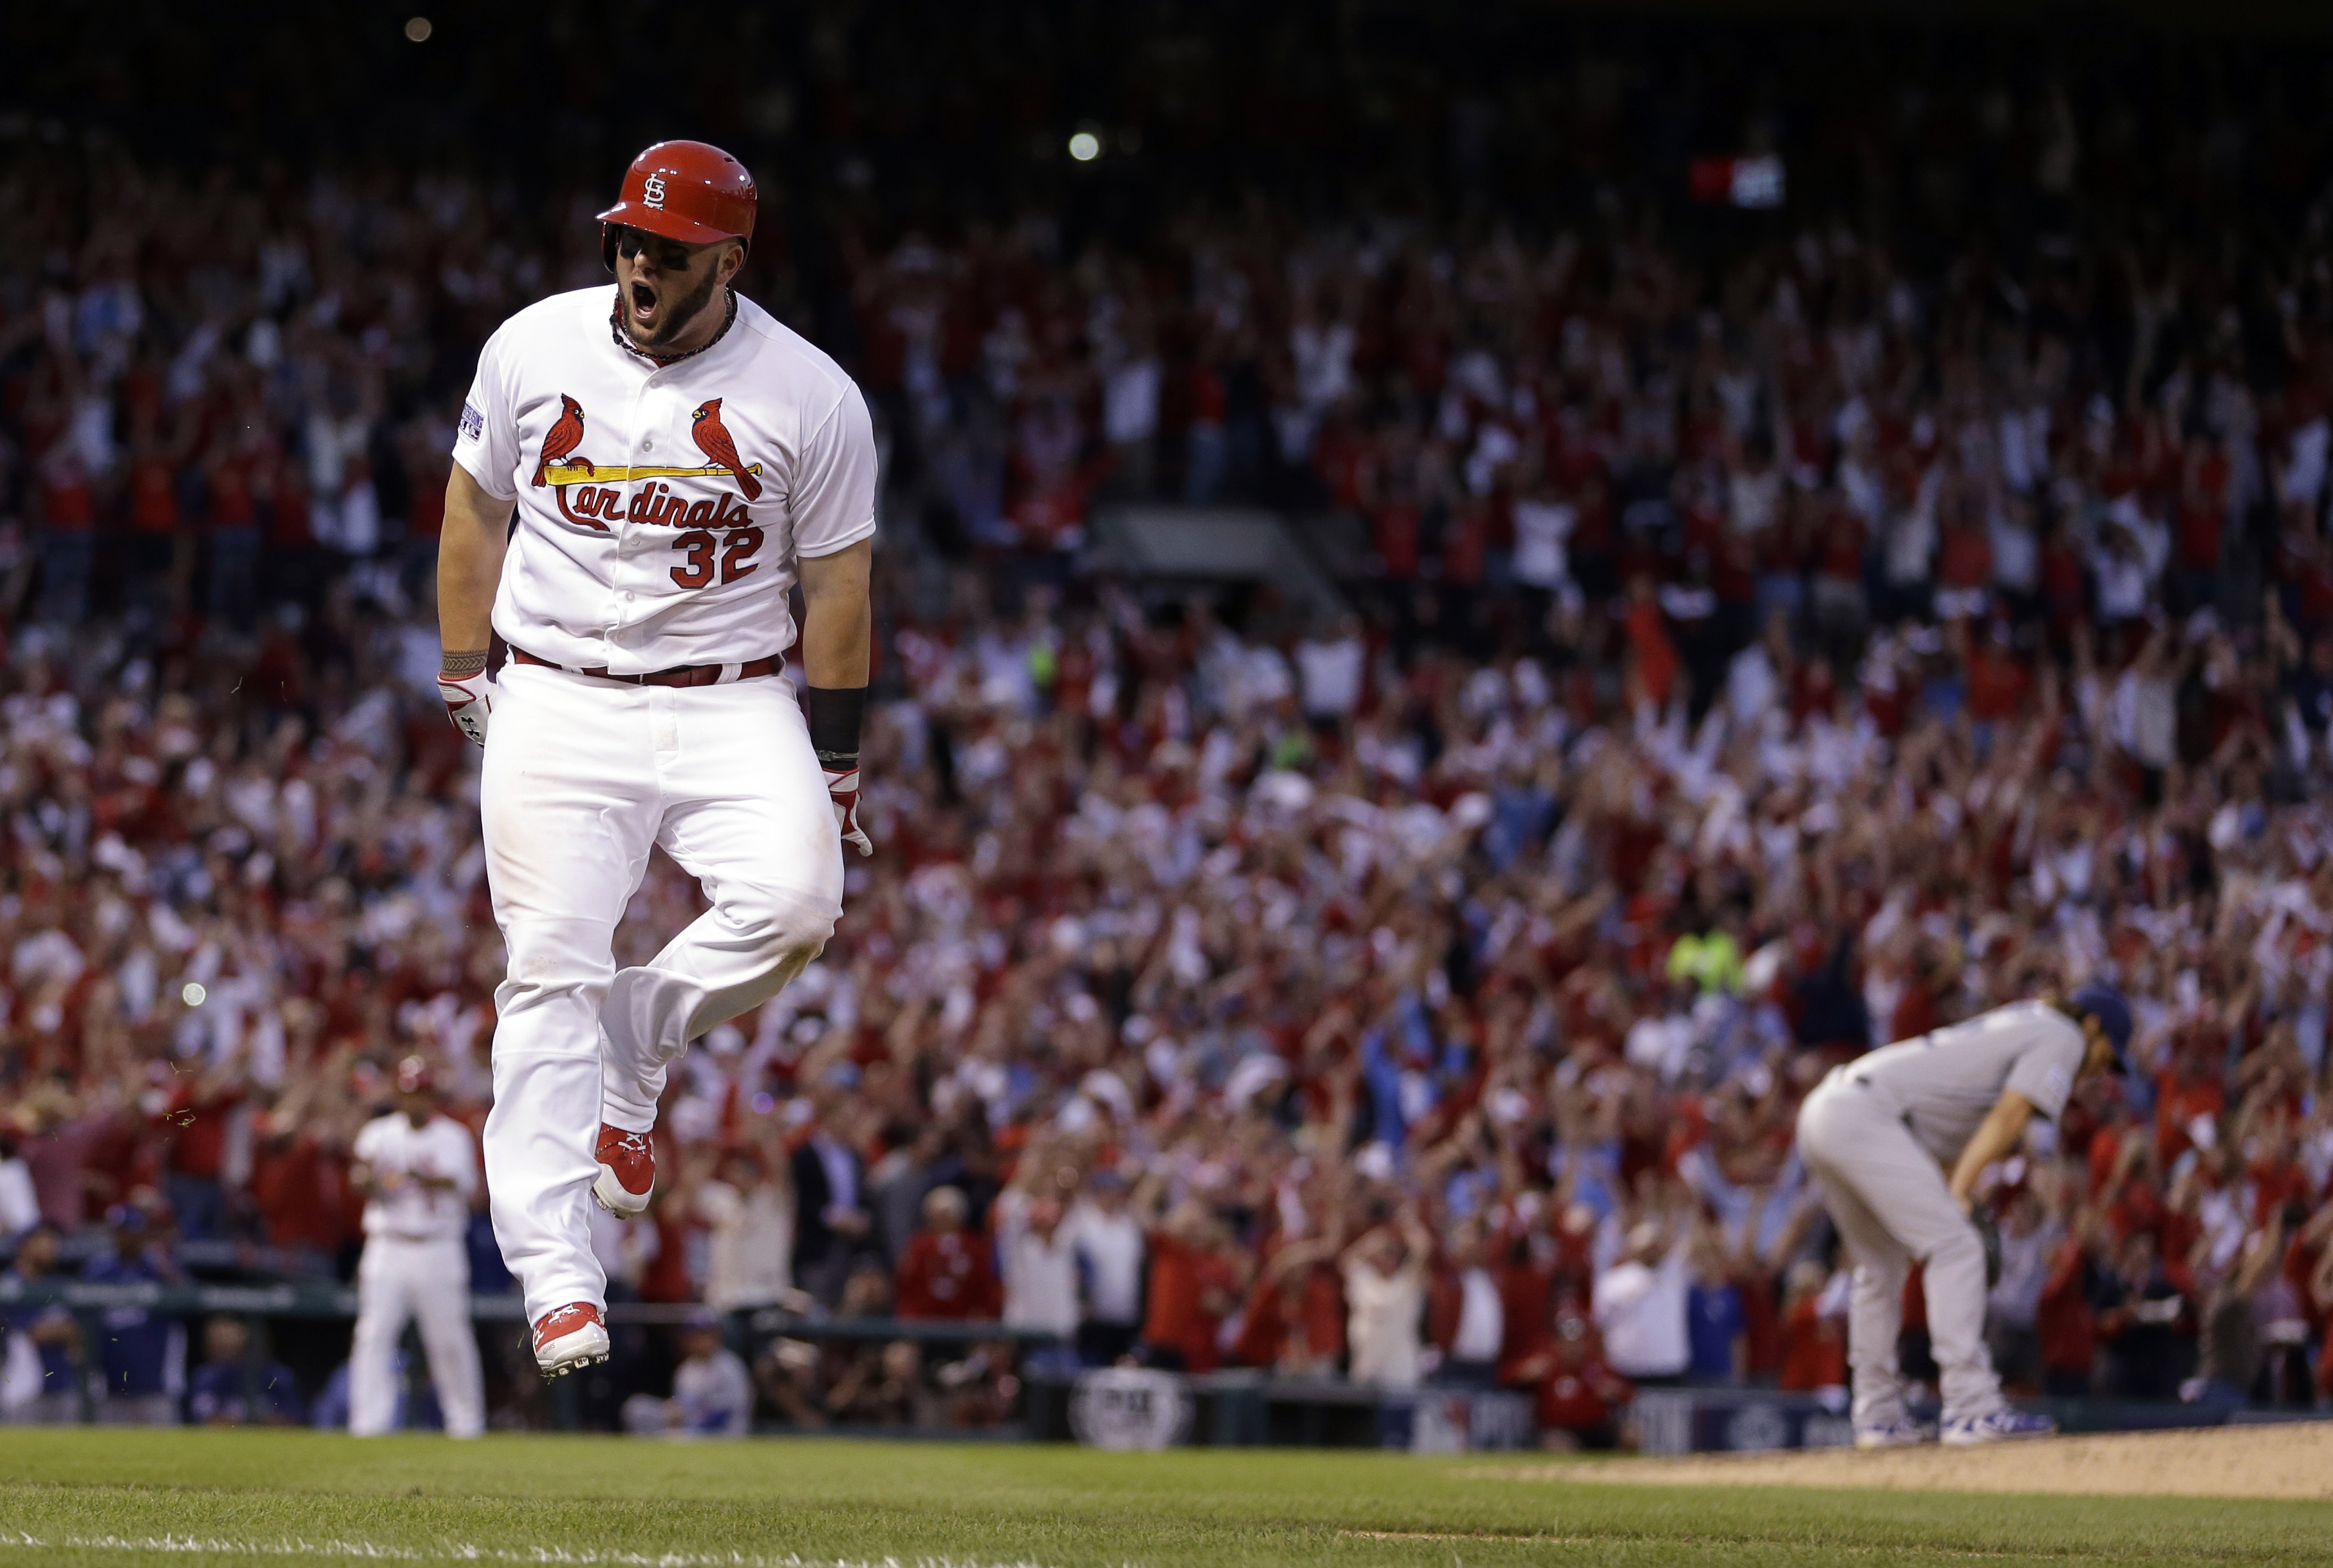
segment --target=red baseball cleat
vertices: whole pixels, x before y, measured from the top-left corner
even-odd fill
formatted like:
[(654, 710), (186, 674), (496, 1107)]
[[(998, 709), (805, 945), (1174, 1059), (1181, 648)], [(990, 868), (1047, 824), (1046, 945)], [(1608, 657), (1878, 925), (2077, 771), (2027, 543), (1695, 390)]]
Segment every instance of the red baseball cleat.
[(611, 1345), (600, 1308), (583, 1303), (574, 1303), (548, 1313), (533, 1325), (533, 1343), (539, 1368), (545, 1379), (554, 1379), (578, 1368), (608, 1361)]
[(629, 1132), (603, 1123), (600, 1129), (595, 1156), (602, 1167), (593, 1181), (593, 1198), (603, 1209), (626, 1219), (642, 1213), (649, 1202), (655, 1181), (655, 1156), (648, 1134)]

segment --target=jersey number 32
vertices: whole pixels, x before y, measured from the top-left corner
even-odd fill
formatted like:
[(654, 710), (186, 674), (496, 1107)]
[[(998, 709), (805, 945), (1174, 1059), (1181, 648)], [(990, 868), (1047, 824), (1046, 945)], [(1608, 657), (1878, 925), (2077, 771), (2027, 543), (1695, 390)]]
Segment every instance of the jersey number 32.
[(725, 541), (718, 541), (709, 530), (692, 530), (676, 536), (671, 547), (686, 555), (685, 562), (669, 569), (672, 581), (684, 589), (703, 588), (714, 580), (717, 550), (719, 580), (725, 586), (754, 572), (759, 565), (752, 559), (763, 544), (764, 531), (756, 526), (730, 531)]

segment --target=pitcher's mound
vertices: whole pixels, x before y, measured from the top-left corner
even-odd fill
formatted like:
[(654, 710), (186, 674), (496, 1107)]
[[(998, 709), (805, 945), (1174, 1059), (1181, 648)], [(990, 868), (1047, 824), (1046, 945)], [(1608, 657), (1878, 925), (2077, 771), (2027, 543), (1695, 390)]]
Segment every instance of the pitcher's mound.
[(2140, 1433), (2077, 1436), (1954, 1448), (1934, 1446), (1867, 1453), (1839, 1449), (1509, 1468), (1494, 1472), (1503, 1477), (1637, 1484), (1781, 1486), (1940, 1490), (1975, 1493), (2152, 1495), (2300, 1500), (2333, 1499), (2333, 1422), (2299, 1422)]

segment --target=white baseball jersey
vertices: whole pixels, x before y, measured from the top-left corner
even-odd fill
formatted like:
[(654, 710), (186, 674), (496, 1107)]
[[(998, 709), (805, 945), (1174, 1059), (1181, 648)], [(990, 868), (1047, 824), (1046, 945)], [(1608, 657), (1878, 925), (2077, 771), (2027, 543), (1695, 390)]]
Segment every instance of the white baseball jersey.
[(513, 646), (559, 664), (631, 674), (689, 664), (743, 663), (785, 652), (795, 639), (788, 598), (799, 559), (835, 553), (873, 534), (877, 463), (870, 418), (857, 387), (830, 359), (743, 296), (728, 330), (706, 349), (662, 367), (615, 342), (612, 288), (603, 285), (543, 299), (510, 318), (483, 347), (452, 454), (490, 496), (517, 502), (517, 519), (492, 614), (493, 629)]
[(1954, 1162), (2004, 1090), (2013, 1089), (2040, 1114), (2055, 1122), (2061, 1114), (2088, 1049), (2081, 1030), (2069, 1017), (2049, 1003), (2028, 1000), (1871, 1052), (1843, 1068), (1849, 1081), (1862, 1083), (1891, 1114), (1903, 1119), (1924, 1147), (1946, 1165)]
[[(437, 1114), (418, 1130), (402, 1112), (395, 1112), (375, 1119), (361, 1129), (352, 1146), (353, 1158), (371, 1170), (377, 1188), (362, 1216), (367, 1236), (385, 1235), (410, 1239), (440, 1239), (462, 1237), (466, 1229), (471, 1200), (479, 1186), (476, 1144), (469, 1127), (451, 1118)], [(442, 1177), (453, 1181), (453, 1189), (426, 1188), (410, 1177)]]

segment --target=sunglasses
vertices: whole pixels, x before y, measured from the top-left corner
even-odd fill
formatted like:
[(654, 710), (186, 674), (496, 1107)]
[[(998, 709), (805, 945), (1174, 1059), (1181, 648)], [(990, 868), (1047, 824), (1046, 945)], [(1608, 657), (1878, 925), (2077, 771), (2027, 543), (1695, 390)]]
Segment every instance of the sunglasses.
[(698, 253), (712, 247), (691, 245), (626, 225), (616, 225), (613, 232), (614, 250), (627, 260), (637, 260), (644, 252), (653, 266), (664, 272), (686, 272)]

